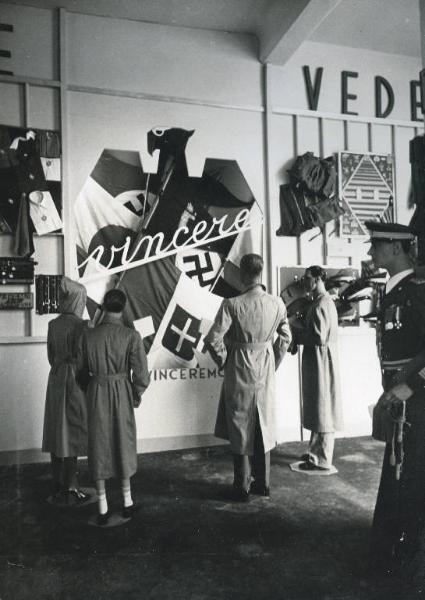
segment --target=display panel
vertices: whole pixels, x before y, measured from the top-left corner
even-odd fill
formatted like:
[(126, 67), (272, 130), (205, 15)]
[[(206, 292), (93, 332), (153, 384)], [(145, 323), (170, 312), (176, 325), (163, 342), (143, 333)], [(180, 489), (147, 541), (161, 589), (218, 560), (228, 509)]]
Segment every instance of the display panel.
[(236, 161), (212, 158), (206, 158), (201, 178), (189, 176), (184, 148), (195, 132), (176, 128), (153, 128), (148, 134), (148, 151), (159, 153), (157, 173), (145, 172), (138, 152), (104, 149), (78, 196), (74, 207), (77, 245), (82, 282), (86, 285), (90, 299), (89, 306), (93, 316), (107, 289), (118, 286), (126, 292), (128, 301), (126, 317), (143, 335), (151, 366), (157, 368), (193, 367), (211, 364), (211, 359), (205, 350), (203, 339), (213, 322), (223, 298), (237, 295), (242, 289), (239, 273), (240, 258), (247, 252), (262, 252), (262, 216), (261, 211)]

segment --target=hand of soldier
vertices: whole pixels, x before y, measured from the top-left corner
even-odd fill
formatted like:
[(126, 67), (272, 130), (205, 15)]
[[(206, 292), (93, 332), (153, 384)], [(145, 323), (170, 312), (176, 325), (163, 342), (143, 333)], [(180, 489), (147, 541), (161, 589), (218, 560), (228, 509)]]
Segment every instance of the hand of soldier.
[(293, 355), (295, 355), (297, 352), (298, 351), (298, 347), (294, 339), (292, 339), (292, 340), (288, 346), (287, 348), (287, 352)]
[(393, 403), (394, 398), (391, 396), (390, 392), (385, 392), (379, 397), (378, 402), (378, 403), (382, 408), (388, 410), (386, 411), (391, 411)]
[(406, 401), (413, 393), (410, 387), (405, 383), (399, 383), (389, 390), (386, 394), (389, 394), (393, 401)]

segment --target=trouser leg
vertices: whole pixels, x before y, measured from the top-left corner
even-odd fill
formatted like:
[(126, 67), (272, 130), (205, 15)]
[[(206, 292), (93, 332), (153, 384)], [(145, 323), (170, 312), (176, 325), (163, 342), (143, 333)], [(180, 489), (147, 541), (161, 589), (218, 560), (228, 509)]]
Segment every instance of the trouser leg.
[(64, 488), (68, 490), (76, 490), (78, 487), (78, 468), (77, 457), (67, 457), (63, 459), (64, 461)]
[(251, 470), (250, 459), (248, 455), (243, 455), (233, 454), (234, 470), (234, 479), (233, 486), (238, 490), (249, 491), (251, 476)]
[(316, 465), (323, 468), (329, 468), (332, 466), (334, 446), (335, 436), (334, 432), (312, 432), (309, 447), (309, 459)]
[(51, 463), (53, 483), (53, 490), (52, 490), (54, 494), (62, 490), (64, 485), (63, 460), (64, 459), (60, 458), (53, 454), (51, 454)]
[(270, 452), (264, 452), (264, 445), (258, 412), (257, 411), (254, 442), (254, 453), (251, 459), (253, 477), (257, 485), (266, 487), (270, 487)]

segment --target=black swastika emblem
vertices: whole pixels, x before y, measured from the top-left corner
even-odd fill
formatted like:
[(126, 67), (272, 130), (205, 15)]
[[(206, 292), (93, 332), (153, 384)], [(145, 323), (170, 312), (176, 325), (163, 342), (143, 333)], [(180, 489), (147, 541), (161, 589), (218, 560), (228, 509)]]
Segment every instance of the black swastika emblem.
[[(214, 268), (212, 262), (211, 257), (209, 253), (204, 253), (204, 265), (201, 264), (201, 256), (197, 254), (196, 255), (188, 256), (183, 257), (183, 263), (188, 264), (193, 263), (193, 268), (186, 271), (186, 275), (191, 278), (197, 278), (200, 286), (205, 287), (209, 285), (214, 282), (215, 277)], [(211, 274), (210, 278), (207, 274)]]

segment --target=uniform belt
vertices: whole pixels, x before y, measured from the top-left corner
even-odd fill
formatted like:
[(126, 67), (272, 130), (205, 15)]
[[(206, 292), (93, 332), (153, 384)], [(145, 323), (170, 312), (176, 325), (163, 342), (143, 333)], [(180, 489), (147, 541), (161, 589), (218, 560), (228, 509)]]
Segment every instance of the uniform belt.
[(241, 349), (245, 348), (250, 349), (262, 349), (267, 347), (270, 346), (270, 339), (269, 341), (261, 342), (231, 342), (231, 344), (230, 344), (232, 348)]
[(128, 380), (128, 374), (125, 372), (121, 373), (107, 374), (101, 375), (103, 374), (92, 374), (92, 380), (98, 383), (104, 383), (110, 381), (124, 380)]
[(404, 368), (412, 359), (410, 358), (406, 358), (408, 359), (402, 359), (394, 361), (382, 361), (381, 366), (384, 371), (400, 370)]

